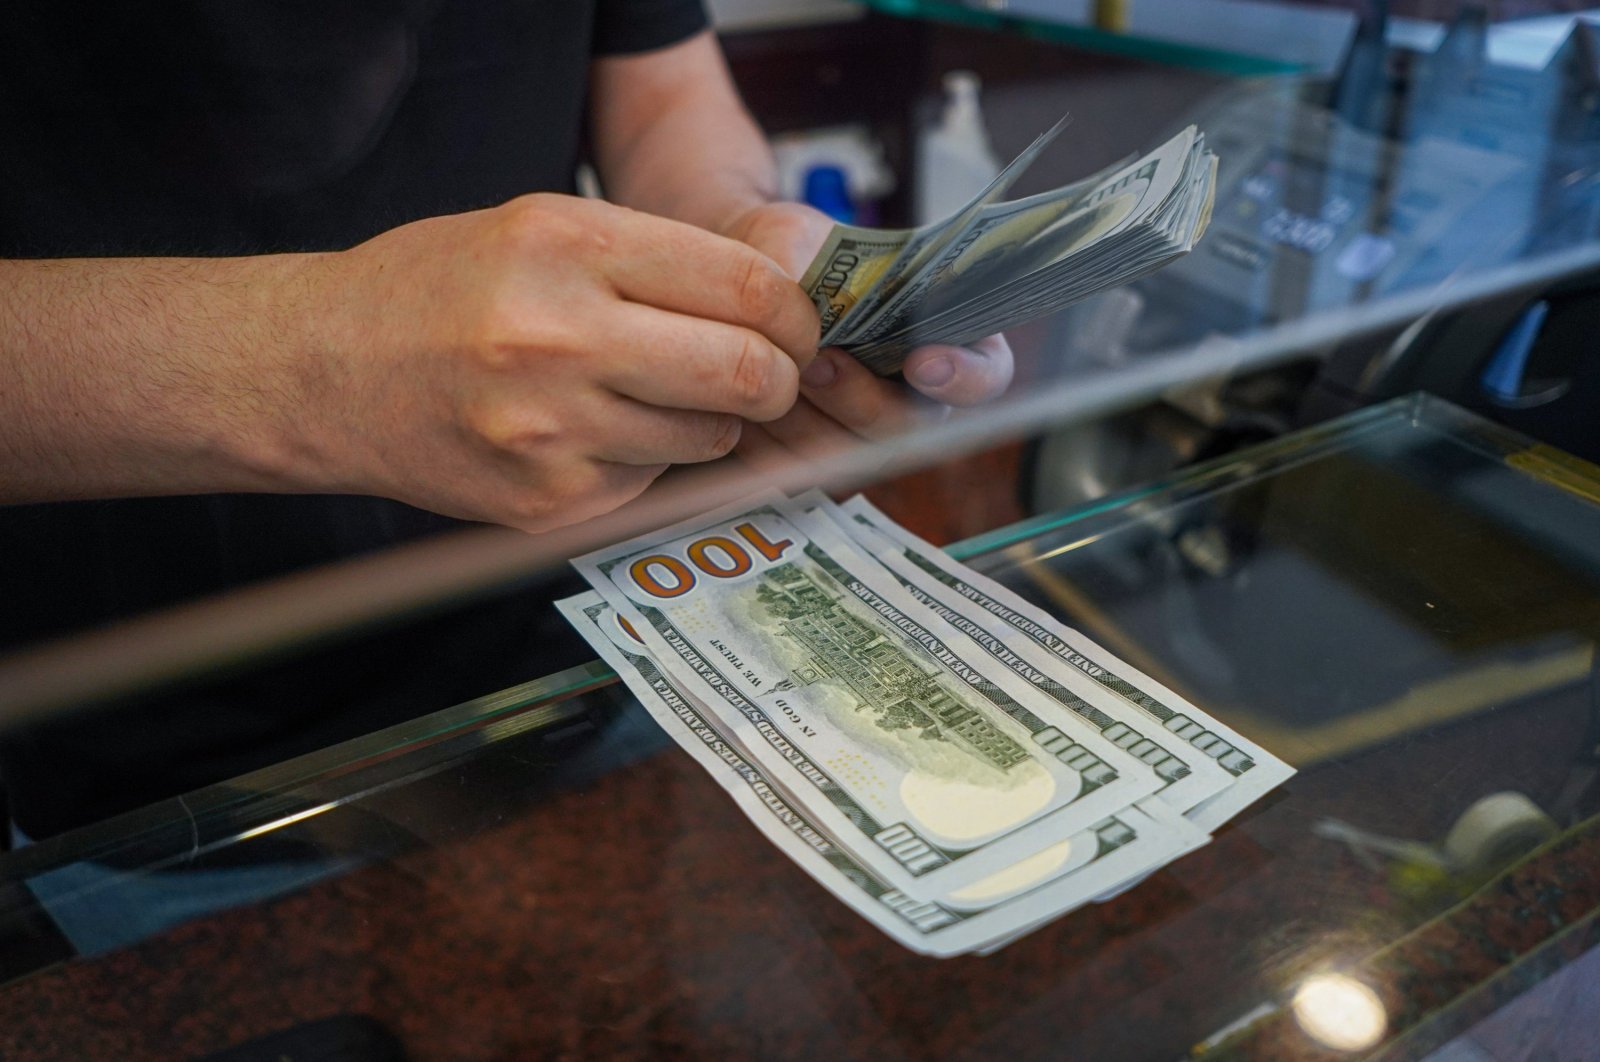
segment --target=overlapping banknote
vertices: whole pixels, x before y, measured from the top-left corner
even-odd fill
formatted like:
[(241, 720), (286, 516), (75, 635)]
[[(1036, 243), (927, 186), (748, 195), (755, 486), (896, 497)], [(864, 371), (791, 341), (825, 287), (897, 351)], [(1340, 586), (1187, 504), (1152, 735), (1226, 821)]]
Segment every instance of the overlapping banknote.
[(575, 559), (593, 591), (557, 604), (660, 724), (729, 793), (759, 830), (832, 893), (909, 949), (936, 956), (991, 950), (1087, 902), (1114, 894), (1209, 840), (1210, 831), (1292, 774), (1287, 765), (997, 583), (906, 532), (858, 497), (840, 507), (818, 492), (792, 500), (774, 492)]
[(822, 344), (842, 346), (879, 375), (893, 375), (914, 347), (933, 342), (964, 344), (1058, 310), (1073, 302), (1148, 274), (1191, 250), (1210, 219), (1216, 180), (1216, 157), (1206, 149), (1203, 135), (1192, 125), (1142, 158), (1116, 165), (1068, 186), (1012, 202), (1002, 201), (1009, 187), (1068, 122), (1065, 118), (1033, 143), (962, 209), (947, 218), (913, 230), (881, 230), (837, 224), (800, 282), (822, 315)]

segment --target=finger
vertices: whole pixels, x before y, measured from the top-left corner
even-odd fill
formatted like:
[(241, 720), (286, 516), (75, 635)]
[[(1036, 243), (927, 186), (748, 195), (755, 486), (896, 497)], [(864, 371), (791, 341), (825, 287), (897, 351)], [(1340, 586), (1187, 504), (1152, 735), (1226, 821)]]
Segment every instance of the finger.
[(595, 328), (608, 354), (596, 377), (600, 384), (618, 393), (653, 406), (731, 414), (755, 421), (768, 421), (782, 415), (793, 405), (798, 392), (798, 369), (793, 359), (758, 333), (745, 328), (638, 305), (623, 305)]
[[(756, 468), (775, 476), (780, 473), (792, 474), (798, 466), (814, 466), (825, 462), (832, 456), (848, 451), (858, 454), (851, 460), (859, 462), (863, 439), (819, 410), (803, 398), (789, 414), (777, 421), (761, 426), (748, 425), (739, 447), (739, 454)], [(881, 452), (873, 467), (880, 466), (889, 455)], [(818, 469), (809, 467), (806, 474), (817, 477)], [(871, 471), (867, 467), (855, 465), (858, 471)], [(752, 457), (746, 457), (747, 451), (753, 451)], [(759, 434), (760, 441), (751, 438)]]
[(1003, 335), (993, 335), (965, 347), (937, 344), (925, 346), (913, 351), (907, 359), (903, 371), (906, 381), (923, 394), (945, 404), (956, 406), (971, 406), (992, 400), (1004, 392), (1010, 384), (1013, 373), (1013, 355)]
[(924, 415), (906, 388), (895, 382), (878, 377), (839, 348), (825, 348), (801, 376), (800, 385), (801, 394), (834, 421), (855, 433), (872, 439), (882, 439), (908, 430), (924, 419)]
[(808, 401), (800, 400), (786, 416), (763, 426), (767, 435), (793, 457), (814, 461), (855, 448), (862, 443), (861, 436), (850, 430)]
[(768, 425), (748, 423), (743, 427), (735, 452), (744, 464), (757, 473), (768, 476), (776, 476), (792, 469), (796, 460), (791, 451), (776, 440), (768, 430)]
[(805, 204), (780, 202), (766, 204), (745, 214), (724, 234), (755, 248), (773, 259), (793, 278), (801, 277), (826, 240), (835, 224), (834, 219)]
[(621, 396), (613, 396), (599, 404), (592, 432), (597, 443), (592, 452), (594, 457), (626, 465), (645, 465), (694, 463), (715, 460), (731, 452), (740, 439), (744, 421), (734, 414), (700, 412), (661, 408)]
[(748, 245), (684, 224), (642, 214), (632, 214), (623, 234), (629, 252), (607, 255), (605, 273), (619, 295), (627, 300), (755, 330), (804, 365), (815, 355), (821, 324), (815, 307), (800, 287), (775, 261)]

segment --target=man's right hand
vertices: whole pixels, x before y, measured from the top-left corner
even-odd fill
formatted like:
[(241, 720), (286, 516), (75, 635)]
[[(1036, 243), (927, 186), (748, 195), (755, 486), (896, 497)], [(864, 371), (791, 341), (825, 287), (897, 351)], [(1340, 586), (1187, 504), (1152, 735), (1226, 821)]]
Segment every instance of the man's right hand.
[(683, 224), (596, 201), (534, 194), (493, 209), (424, 220), (399, 227), (345, 252), (310, 257), (278, 282), (277, 333), (293, 338), (274, 393), (290, 398), (278, 445), (255, 450), (269, 473), (313, 490), (378, 494), (451, 515), (541, 531), (607, 511), (637, 495), (670, 464), (710, 460), (727, 454), (739, 440), (741, 420), (772, 421), (794, 405), (799, 371), (815, 356), (820, 322), (810, 301), (776, 263), (741, 243)]

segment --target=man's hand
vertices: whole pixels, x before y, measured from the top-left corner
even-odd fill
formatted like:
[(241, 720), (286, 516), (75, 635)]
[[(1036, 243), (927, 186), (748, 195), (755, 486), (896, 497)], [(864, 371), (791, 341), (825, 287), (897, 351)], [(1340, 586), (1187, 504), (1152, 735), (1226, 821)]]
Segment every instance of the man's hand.
[[(816, 354), (818, 315), (796, 283), (832, 223), (804, 207), (766, 204), (774, 175), (765, 143), (739, 102), (710, 32), (663, 50), (596, 61), (592, 84), (594, 145), (607, 193), (648, 213), (563, 196), (529, 195), (497, 208), (409, 223), (344, 252), (235, 258), (0, 260), (0, 503), (220, 491), (335, 492), (379, 494), (456, 516), (542, 530), (612, 509), (642, 491), (668, 464), (717, 458), (743, 439), (742, 452), (809, 452), (901, 430), (927, 406), (903, 386), (878, 379), (836, 349)], [(965, 405), (997, 395), (1011, 379), (1010, 351), (996, 338), (967, 349), (931, 348), (914, 352), (905, 370), (913, 387), (942, 404)]]
[(380, 493), (440, 512), (538, 531), (610, 510), (641, 492), (668, 464), (710, 460), (732, 451), (746, 422), (770, 422), (791, 410), (800, 371), (815, 354), (819, 320), (807, 298), (772, 260), (747, 246), (687, 225), (599, 202), (535, 194), (494, 209), (406, 224), (349, 251), (322, 257), (305, 287), (323, 356), (301, 362), (302, 384), (312, 401), (296, 419), (315, 449), (295, 454), (295, 465), (322, 470), (318, 489)]
[(670, 463), (702, 461), (728, 453), (746, 425), (788, 413), (796, 398), (799, 372), (814, 357), (819, 323), (813, 306), (780, 267), (755, 249), (695, 226), (573, 197), (535, 194), (492, 209), (404, 224), (346, 252), (219, 259), (68, 259), (0, 263), (0, 502), (229, 491), (364, 493), (392, 497), (447, 514), (541, 530), (614, 508), (638, 493)]
[[(771, 203), (777, 176), (765, 141), (741, 105), (713, 34), (707, 32), (673, 47), (641, 55), (608, 58), (597, 63), (593, 85), (595, 146), (602, 182), (611, 197), (654, 213), (680, 218), (727, 235), (762, 251), (798, 280), (818, 250), (833, 224), (825, 215), (799, 204)], [(993, 398), (1008, 386), (1012, 370), (1010, 351), (1001, 337), (992, 337), (971, 348), (931, 347), (911, 353), (904, 376), (931, 404), (901, 384), (879, 379), (838, 349), (821, 351), (802, 380), (802, 400), (784, 417), (759, 425), (746, 425), (739, 450), (745, 459), (811, 457), (858, 443), (861, 436), (882, 437), (901, 431), (922, 417), (942, 415), (950, 405), (970, 405)]]
[[(781, 462), (796, 457), (815, 459), (855, 444), (859, 437), (885, 439), (927, 420), (942, 417), (950, 406), (971, 406), (994, 399), (1009, 386), (1013, 370), (1012, 354), (1003, 336), (996, 335), (966, 347), (931, 345), (912, 351), (902, 371), (906, 381), (931, 403), (919, 398), (902, 385), (876, 376), (839, 348), (823, 348), (800, 375), (801, 399), (788, 414), (767, 423), (747, 426), (738, 450), (743, 457), (758, 463)], [(809, 265), (833, 224), (830, 218), (809, 207), (792, 203), (771, 203), (748, 211), (727, 228), (727, 234), (765, 253), (797, 279)]]

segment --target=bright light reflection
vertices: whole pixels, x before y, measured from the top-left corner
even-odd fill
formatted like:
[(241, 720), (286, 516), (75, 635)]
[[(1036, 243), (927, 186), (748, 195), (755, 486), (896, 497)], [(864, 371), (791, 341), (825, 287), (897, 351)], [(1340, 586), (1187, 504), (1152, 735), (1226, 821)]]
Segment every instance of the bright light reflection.
[(1104, 537), (1104, 534), (1095, 534), (1063, 545), (1045, 552), (1036, 554), (1030, 559), (1036, 562), (1043, 562), (1091, 544)]
[(1329, 1048), (1342, 1051), (1358, 1051), (1373, 1046), (1382, 1038), (1387, 1026), (1387, 1015), (1376, 993), (1365, 984), (1343, 974), (1320, 974), (1307, 979), (1294, 994), (1292, 1008), (1295, 1018), (1309, 1036)]
[(242, 841), (284, 828), (295, 823), (308, 819), (339, 806), (337, 802), (328, 802), (244, 831), (237, 835), (235, 841)]

